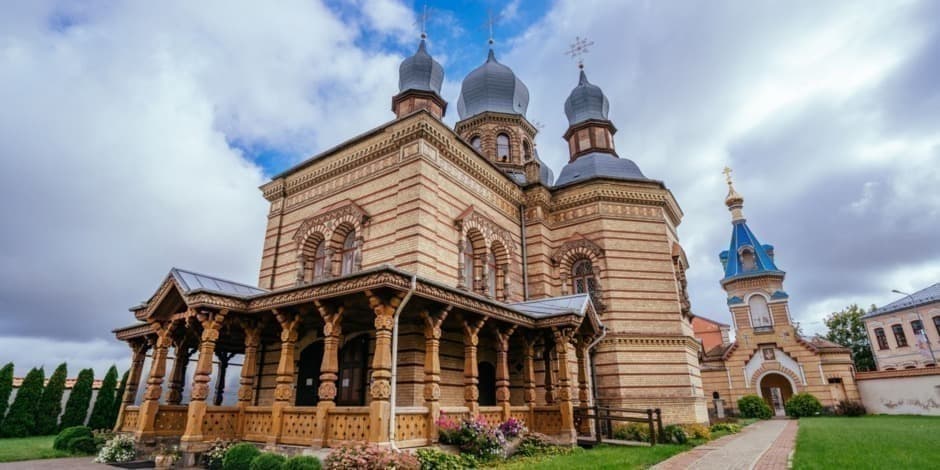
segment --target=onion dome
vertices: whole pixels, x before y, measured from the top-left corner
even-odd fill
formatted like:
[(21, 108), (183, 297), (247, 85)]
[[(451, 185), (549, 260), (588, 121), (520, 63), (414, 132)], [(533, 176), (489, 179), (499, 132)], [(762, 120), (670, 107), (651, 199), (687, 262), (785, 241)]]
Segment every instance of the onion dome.
[(634, 181), (648, 181), (637, 165), (631, 160), (605, 152), (593, 152), (580, 156), (563, 167), (555, 186), (561, 186), (595, 178), (604, 178)]
[(599, 87), (589, 82), (583, 69), (580, 71), (580, 77), (578, 85), (572, 90), (565, 103), (565, 111), (570, 127), (582, 122), (590, 120), (608, 120), (609, 103), (607, 98)]
[(458, 113), (461, 120), (489, 111), (494, 112), (525, 115), (529, 100), (529, 92), (525, 85), (509, 67), (498, 62), (492, 48), (485, 63), (469, 73), (462, 83), (460, 96), (458, 102)]
[(440, 94), (442, 84), (444, 77), (444, 70), (440, 63), (434, 60), (427, 51), (425, 39), (422, 39), (416, 52), (413, 56), (406, 58), (401, 64), (399, 70), (399, 91), (404, 92), (410, 90), (426, 91)]

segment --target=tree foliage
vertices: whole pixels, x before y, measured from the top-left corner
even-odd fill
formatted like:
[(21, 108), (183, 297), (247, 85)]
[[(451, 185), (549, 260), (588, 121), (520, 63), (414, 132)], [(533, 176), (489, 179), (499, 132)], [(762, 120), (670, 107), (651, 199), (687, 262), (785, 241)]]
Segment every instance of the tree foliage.
[(864, 371), (875, 370), (875, 365), (871, 345), (862, 317), (876, 308), (873, 304), (868, 312), (856, 304), (852, 304), (841, 311), (832, 313), (824, 319), (829, 332), (824, 336), (831, 341), (850, 348), (855, 366), (858, 371)]
[(44, 373), (42, 368), (33, 368), (25, 377), (18, 391), (11, 407), (0, 428), (0, 437), (25, 437), (31, 435), (35, 427), (35, 419), (38, 405), (43, 391)]
[(115, 366), (111, 366), (108, 370), (102, 382), (87, 426), (93, 429), (111, 429), (115, 424), (111, 418), (113, 410), (114, 397), (117, 385), (117, 379), (118, 373)]
[(55, 370), (51, 376), (44, 389), (37, 408), (35, 423), (34, 435), (52, 435), (58, 433), (58, 418), (62, 411), (62, 397), (64, 393), (67, 374), (67, 367), (65, 363), (61, 363)]
[(115, 394), (111, 415), (110, 419), (112, 423), (116, 423), (123, 401), (127, 386), (127, 382), (129, 377), (129, 370), (123, 374), (119, 385)]
[(89, 405), (91, 400), (94, 377), (94, 373), (92, 369), (84, 369), (79, 374), (70, 394), (66, 404), (65, 411), (61, 419), (60, 428), (65, 428), (84, 425), (88, 412)]
[(0, 422), (2, 422), (8, 406), (10, 397), (12, 393), (13, 386), (14, 364), (11, 362), (0, 368)]

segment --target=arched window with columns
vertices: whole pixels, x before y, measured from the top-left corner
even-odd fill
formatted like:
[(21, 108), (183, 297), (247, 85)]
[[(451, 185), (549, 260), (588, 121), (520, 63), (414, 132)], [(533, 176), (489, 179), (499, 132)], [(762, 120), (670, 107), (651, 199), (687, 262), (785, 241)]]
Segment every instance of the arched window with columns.
[(502, 133), (497, 135), (496, 144), (497, 155), (497, 159), (502, 162), (507, 162), (511, 160), (511, 153), (510, 140), (508, 135)]
[(314, 256), (313, 263), (312, 276), (311, 280), (314, 281), (325, 278), (328, 271), (328, 265), (326, 243), (325, 241), (321, 241), (317, 246)]
[(572, 265), (571, 280), (572, 294), (579, 294), (586, 293), (591, 296), (592, 300), (599, 300), (598, 284), (593, 265), (591, 261), (585, 257), (576, 261)]
[(463, 280), (463, 284), (468, 290), (473, 290), (474, 278), (474, 249), (472, 241), (468, 238), (463, 239), (463, 270), (462, 274)]
[(491, 297), (496, 297), (497, 281), (497, 273), (496, 256), (491, 250), (487, 254), (485, 270), (486, 268), (486, 279), (487, 283), (486, 287), (487, 291), (485, 292)]
[(767, 300), (763, 295), (755, 294), (748, 299), (748, 304), (752, 328), (767, 328), (771, 327), (773, 323)]
[(341, 252), (341, 275), (350, 274), (356, 270), (356, 255), (357, 244), (355, 231), (350, 231), (346, 236), (343, 241)]

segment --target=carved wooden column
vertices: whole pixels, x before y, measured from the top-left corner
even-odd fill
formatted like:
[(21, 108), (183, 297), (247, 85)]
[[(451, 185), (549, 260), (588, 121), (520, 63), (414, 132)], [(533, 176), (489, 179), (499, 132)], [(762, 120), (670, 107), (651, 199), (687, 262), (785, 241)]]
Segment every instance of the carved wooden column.
[(162, 394), (162, 386), (166, 369), (166, 360), (171, 341), (170, 332), (172, 328), (170, 323), (161, 323), (153, 322), (150, 327), (156, 336), (151, 366), (147, 382), (147, 386), (139, 412), (138, 425), (136, 436), (138, 440), (152, 437), (154, 432), (154, 424), (159, 405), (159, 401)]
[(534, 424), (534, 408), (536, 404), (535, 362), (534, 362), (536, 337), (527, 333), (523, 338), (523, 364), (524, 398), (525, 404), (529, 407), (527, 424), (530, 428)]
[(215, 394), (213, 402), (214, 406), (221, 406), (224, 399), (224, 394), (226, 383), (226, 379), (227, 369), (231, 360), (235, 355), (236, 353), (216, 351), (216, 355), (219, 360), (218, 375), (216, 382)]
[(173, 339), (174, 357), (173, 367), (170, 375), (170, 379), (167, 392), (165, 398), (165, 403), (171, 405), (179, 405), (182, 400), (182, 394), (185, 384), (185, 376), (188, 366), (190, 358), (194, 350), (185, 344), (188, 336), (184, 334)]
[(322, 446), (326, 433), (327, 416), (330, 410), (335, 407), (335, 400), (337, 393), (336, 383), (339, 369), (338, 363), (339, 359), (338, 354), (339, 347), (342, 337), (342, 330), (341, 323), (344, 311), (343, 306), (333, 309), (315, 300), (316, 306), (324, 322), (323, 331), (324, 340), (323, 355), (320, 370), (320, 384), (318, 388), (318, 396), (316, 421), (317, 425), (313, 440), (313, 446)]
[(293, 386), (295, 369), (295, 347), (298, 336), (299, 326), (302, 320), (300, 316), (274, 310), (274, 315), (281, 328), (281, 346), (278, 366), (276, 374), (276, 383), (272, 408), (272, 427), (267, 444), (270, 448), (276, 445), (280, 437), (282, 430), (283, 409), (289, 405), (294, 394)]
[(372, 383), (370, 389), (372, 400), (370, 404), (370, 433), (369, 442), (384, 446), (390, 444), (389, 423), (391, 416), (391, 374), (392, 358), (391, 341), (395, 310), (402, 300), (403, 294), (398, 294), (387, 302), (370, 291), (366, 291), (370, 306), (375, 314), (374, 324), (376, 331), (375, 348), (372, 365)]
[(123, 417), (126, 408), (134, 404), (138, 390), (146, 355), (149, 345), (147, 341), (138, 339), (127, 341), (132, 351), (132, 359), (124, 394), (121, 398), (122, 403), (119, 409), (119, 414), (115, 426), (114, 431), (120, 431), (123, 427)]
[(504, 421), (509, 419), (511, 413), (510, 392), (509, 362), (508, 360), (510, 339), (517, 326), (511, 326), (507, 328), (495, 328), (497, 357), (496, 372), (496, 397), (497, 403), (502, 409), (502, 420)]
[(565, 442), (573, 443), (576, 438), (576, 433), (574, 427), (574, 421), (571, 391), (571, 378), (569, 370), (568, 353), (568, 345), (574, 332), (572, 328), (552, 328), (555, 345), (556, 355), (558, 366), (558, 381), (559, 385), (558, 396), (559, 411), (561, 415), (561, 427), (560, 438)]
[(200, 341), (199, 352), (194, 375), (187, 415), (187, 421), (185, 431), (181, 439), (181, 444), (202, 442), (204, 439), (202, 433), (203, 422), (207, 406), (206, 401), (209, 395), (209, 385), (215, 353), (215, 347), (218, 340), (223, 322), (228, 313), (225, 309), (219, 312), (198, 312), (195, 318), (201, 323), (203, 329)]
[[(576, 350), (578, 369), (578, 380), (579, 390), (578, 394), (579, 406), (585, 410), (593, 405), (589, 372), (590, 368), (589, 348), (593, 338), (582, 336), (577, 339)], [(594, 428), (592, 420), (585, 419), (581, 424), (582, 428), (582, 432), (592, 433)]]
[(261, 339), (262, 327), (259, 322), (245, 319), (239, 322), (245, 334), (243, 363), (241, 371), (240, 384), (237, 394), (239, 411), (238, 427), (237, 436), (244, 437), (245, 419), (245, 409), (253, 404), (254, 398), (254, 387), (257, 374), (258, 362), (258, 358), (257, 354)]
[(555, 387), (556, 381), (553, 366), (552, 367), (551, 353), (554, 349), (548, 339), (542, 347), (544, 370), (544, 378), (545, 402), (549, 405), (554, 404), (556, 400)]
[(434, 443), (438, 441), (438, 435), (437, 422), (440, 417), (440, 404), (441, 392), (440, 388), (441, 376), (441, 371), (439, 350), (442, 333), (442, 325), (452, 307), (448, 306), (436, 314), (424, 310), (421, 314), (425, 326), (424, 333), (426, 341), (425, 346), (425, 375), (424, 398), (429, 411), (428, 436), (429, 442)]
[(478, 387), (479, 379), (477, 355), (477, 348), (479, 341), (478, 335), (486, 319), (482, 318), (473, 320), (464, 319), (463, 325), (465, 352), (465, 365), (464, 369), (465, 383), (465, 401), (472, 417), (478, 416), (479, 411), (479, 391)]

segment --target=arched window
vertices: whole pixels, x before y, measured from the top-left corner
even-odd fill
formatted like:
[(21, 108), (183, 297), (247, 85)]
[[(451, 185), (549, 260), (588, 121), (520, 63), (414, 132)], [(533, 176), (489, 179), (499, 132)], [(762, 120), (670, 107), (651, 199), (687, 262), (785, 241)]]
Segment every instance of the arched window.
[(574, 294), (588, 293), (596, 303), (599, 301), (597, 289), (597, 281), (593, 269), (593, 265), (589, 259), (582, 259), (575, 262), (572, 266), (572, 290)]
[(356, 247), (356, 235), (354, 231), (350, 231), (345, 238), (343, 242), (341, 260), (342, 258), (341, 275), (349, 274), (353, 272), (355, 267)]
[(501, 161), (509, 161), (511, 156), (510, 143), (509, 137), (505, 134), (499, 134), (496, 139), (497, 147), (496, 145), (497, 154), (497, 158)]
[(752, 295), (748, 301), (748, 304), (750, 312), (751, 326), (756, 329), (759, 328), (772, 327), (772, 320), (768, 305), (766, 298), (761, 295)]
[(482, 141), (480, 137), (479, 136), (475, 136), (470, 139), (470, 143), (472, 147), (478, 151), (482, 152)]
[(326, 241), (322, 241), (318, 244), (313, 261), (313, 280), (318, 280), (324, 278), (327, 273), (327, 266), (328, 266), (326, 254)]
[(751, 271), (756, 269), (756, 264), (755, 255), (753, 251), (749, 249), (745, 249), (741, 251), (740, 256), (742, 268), (745, 271)]
[(495, 297), (496, 293), (497, 279), (496, 262), (496, 258), (493, 252), (489, 252), (487, 255), (486, 265), (487, 279), (487, 292), (490, 297)]
[(532, 156), (531, 149), (529, 142), (527, 140), (523, 140), (523, 150), (524, 162), (528, 162), (532, 160)]
[(464, 285), (470, 290), (474, 290), (474, 252), (473, 245), (469, 238), (465, 238), (464, 241), (464, 247), (463, 254), (464, 258), (463, 263), (463, 273)]
[(889, 349), (889, 347), (884, 329), (882, 328), (875, 328), (875, 334), (879, 349), (884, 350)]

